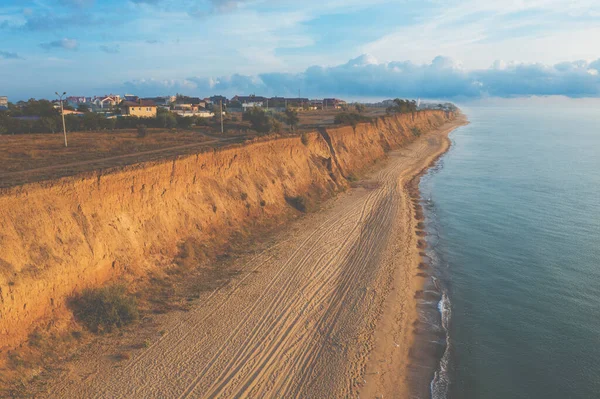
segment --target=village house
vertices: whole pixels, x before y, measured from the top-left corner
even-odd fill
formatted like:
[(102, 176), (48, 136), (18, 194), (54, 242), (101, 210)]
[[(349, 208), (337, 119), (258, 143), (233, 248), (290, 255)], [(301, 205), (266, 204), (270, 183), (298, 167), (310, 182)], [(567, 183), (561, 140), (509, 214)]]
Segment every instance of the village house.
[(8, 97), (4, 96), (0, 96), (0, 110), (7, 109), (8, 109)]
[(66, 103), (70, 106), (77, 108), (79, 105), (89, 103), (91, 102), (91, 98), (82, 96), (70, 96), (66, 98)]
[(340, 109), (347, 104), (346, 101), (334, 98), (327, 98), (323, 100), (323, 105), (325, 109)]
[(172, 108), (172, 112), (184, 117), (193, 117), (193, 116), (205, 118), (209, 118), (214, 116), (213, 113), (205, 109), (205, 104), (202, 100), (199, 104), (175, 104)]
[(139, 100), (136, 102), (129, 101), (125, 101), (120, 105), (121, 111), (122, 116), (134, 116), (142, 118), (152, 118), (157, 116), (157, 105), (153, 101), (145, 100)]
[(262, 107), (267, 100), (267, 98), (260, 96), (251, 95), (249, 96), (239, 96), (237, 95), (231, 99), (231, 102), (236, 102), (242, 104), (247, 104), (251, 107), (255, 106), (260, 107)]
[(126, 101), (137, 102), (139, 99), (139, 97), (131, 94), (125, 94), (124, 97), (124, 101)]
[(112, 95), (99, 96), (95, 97), (91, 100), (93, 105), (102, 109), (117, 106), (121, 103), (121, 99), (119, 95), (114, 95), (110, 94)]

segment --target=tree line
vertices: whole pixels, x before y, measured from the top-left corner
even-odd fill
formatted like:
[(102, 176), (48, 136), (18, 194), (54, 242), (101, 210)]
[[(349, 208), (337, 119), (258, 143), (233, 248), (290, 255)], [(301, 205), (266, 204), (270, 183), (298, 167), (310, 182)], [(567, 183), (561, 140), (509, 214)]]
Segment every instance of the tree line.
[[(156, 118), (140, 118), (133, 116), (118, 118), (109, 118), (103, 114), (85, 111), (82, 106), (83, 115), (65, 115), (65, 124), (68, 132), (74, 132), (126, 129), (134, 129), (142, 125), (151, 128), (177, 128), (186, 129), (195, 124), (205, 126), (208, 122), (205, 118), (185, 117), (175, 114), (165, 109), (158, 108)], [(17, 106), (10, 104), (8, 110), (0, 112), (0, 134), (54, 133), (62, 130), (62, 119), (60, 113), (49, 100), (36, 100), (32, 99)]]

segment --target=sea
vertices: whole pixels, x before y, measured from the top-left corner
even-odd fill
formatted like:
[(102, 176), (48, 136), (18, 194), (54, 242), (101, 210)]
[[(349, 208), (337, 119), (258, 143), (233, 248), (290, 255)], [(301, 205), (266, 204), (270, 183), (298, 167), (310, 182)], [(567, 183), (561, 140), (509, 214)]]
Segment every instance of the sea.
[(430, 397), (437, 399), (600, 398), (600, 101), (536, 98), (474, 103), (460, 106), (471, 123), (451, 133), (452, 147), (421, 180), (420, 187), (428, 234), (428, 254), (434, 294), (421, 303), (422, 312), (437, 315), (424, 319), (435, 333), (436, 359), (429, 389)]

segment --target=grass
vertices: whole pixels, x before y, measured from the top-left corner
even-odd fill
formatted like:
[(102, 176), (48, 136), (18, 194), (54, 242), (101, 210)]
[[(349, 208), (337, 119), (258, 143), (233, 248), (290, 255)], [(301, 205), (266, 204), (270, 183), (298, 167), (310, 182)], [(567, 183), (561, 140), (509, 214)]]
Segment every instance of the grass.
[(139, 313), (136, 301), (133, 297), (127, 295), (125, 287), (121, 285), (114, 285), (95, 289), (86, 289), (80, 294), (72, 298), (68, 303), (73, 311), (75, 318), (91, 331), (95, 333), (102, 332), (109, 332), (116, 328), (120, 328), (139, 319)]
[(356, 112), (343, 112), (336, 115), (334, 121), (335, 124), (348, 125), (355, 127), (358, 123), (369, 122), (373, 120), (371, 117), (360, 114)]

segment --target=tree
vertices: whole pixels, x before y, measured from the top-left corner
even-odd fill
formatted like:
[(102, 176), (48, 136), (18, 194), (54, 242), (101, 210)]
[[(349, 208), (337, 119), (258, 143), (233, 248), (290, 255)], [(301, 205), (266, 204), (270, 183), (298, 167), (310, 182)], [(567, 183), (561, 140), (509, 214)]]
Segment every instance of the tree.
[(285, 111), (285, 121), (290, 127), (292, 131), (295, 130), (296, 126), (298, 125), (299, 121), (298, 112), (293, 109), (288, 107)]
[(417, 111), (417, 106), (416, 101), (412, 100), (413, 101), (407, 100), (403, 100), (396, 98), (393, 105), (387, 108), (387, 114), (398, 113), (411, 113)]
[(261, 134), (265, 134), (271, 132), (275, 127), (273, 118), (268, 115), (262, 108), (254, 107), (243, 114), (243, 121), (249, 121), (252, 129)]
[(22, 112), (24, 116), (29, 116), (50, 117), (54, 116), (59, 115), (60, 112), (56, 109), (55, 109), (53, 104), (49, 101), (45, 100), (40, 100), (30, 99), (24, 104), (22, 108)]
[(94, 113), (87, 113), (83, 115), (83, 125), (86, 130), (98, 130), (100, 127), (100, 120), (102, 117), (101, 115)]
[(85, 104), (79, 104), (76, 111), (84, 113), (90, 112), (90, 111), (89, 107)]
[(56, 119), (52, 117), (44, 117), (40, 120), (43, 128), (45, 132), (49, 131), (53, 133), (54, 133), (57, 128), (58, 124)]
[(366, 110), (366, 106), (364, 104), (356, 103), (354, 105), (355, 110), (359, 113), (364, 113)]
[(184, 129), (189, 129), (191, 126), (193, 121), (191, 117), (187, 117), (177, 116), (176, 119), (176, 123), (177, 127)]

